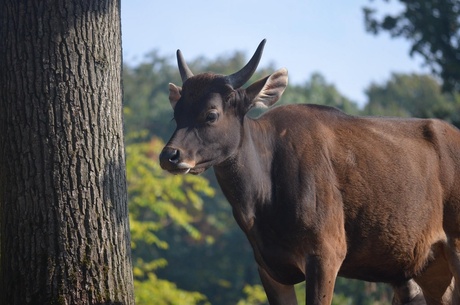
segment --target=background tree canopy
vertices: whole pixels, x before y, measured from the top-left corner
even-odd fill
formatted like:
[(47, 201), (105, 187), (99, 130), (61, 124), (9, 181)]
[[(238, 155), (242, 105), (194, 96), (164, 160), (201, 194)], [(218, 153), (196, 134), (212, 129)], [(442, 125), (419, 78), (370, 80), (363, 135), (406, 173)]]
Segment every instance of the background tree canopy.
[[(158, 164), (158, 153), (175, 128), (168, 98), (168, 82), (181, 83), (174, 56), (165, 57), (154, 51), (141, 63), (135, 66), (124, 65), (124, 105), (126, 138), (128, 186), (132, 232), (136, 297), (137, 304), (266, 304), (266, 298), (261, 287), (251, 248), (244, 235), (234, 221), (230, 207), (219, 188), (211, 169), (200, 176), (172, 176), (162, 171)], [(319, 73), (314, 73), (304, 84), (289, 84), (279, 104), (300, 103), (315, 103), (336, 107), (350, 114), (432, 117), (437, 117), (459, 124), (460, 95), (456, 93), (444, 93), (436, 79), (428, 75), (414, 75), (394, 74), (386, 82), (370, 84), (366, 91), (368, 98), (367, 104), (363, 108), (343, 95)], [(355, 304), (360, 305), (391, 304), (391, 292), (386, 285), (343, 279), (337, 279), (335, 305)], [(247, 58), (239, 52), (211, 60), (200, 58), (190, 61), (190, 67), (196, 73), (207, 71), (229, 74), (240, 69), (246, 62)], [(273, 66), (259, 68), (257, 73), (249, 83), (274, 71)], [(304, 289), (300, 284), (298, 288), (300, 301), (304, 298)], [(261, 111), (254, 111), (251, 116), (258, 116)]]
[(460, 95), (457, 93), (443, 93), (438, 82), (432, 77), (428, 75), (404, 74), (393, 74), (389, 80), (384, 84), (371, 84), (366, 91), (368, 98), (368, 102), (364, 108), (364, 114), (377, 115), (394, 116), (428, 118), (440, 118), (450, 122), (460, 127)]
[[(168, 82), (181, 83), (174, 56), (162, 56), (154, 50), (137, 66), (124, 65), (124, 104), (130, 208), (134, 251), (136, 300), (138, 304), (232, 304), (245, 305), (268, 304), (262, 289), (249, 243), (234, 221), (229, 205), (220, 191), (211, 169), (198, 177), (169, 175), (161, 171), (157, 162), (160, 149), (175, 129), (168, 97)], [(411, 54), (420, 54), (432, 69), (434, 75), (392, 74), (386, 82), (370, 84), (366, 91), (367, 103), (361, 106), (344, 96), (319, 73), (313, 73), (304, 84), (290, 84), (278, 104), (313, 103), (336, 107), (351, 115), (378, 115), (427, 118), (436, 116), (460, 127), (460, 3), (456, 0), (400, 0), (402, 11), (395, 15), (383, 15), (368, 7), (364, 9), (367, 31), (376, 34), (386, 30), (394, 37), (404, 37), (412, 42)], [(390, 305), (392, 291), (385, 285), (338, 278), (335, 289), (334, 305)], [(211, 60), (202, 57), (189, 61), (190, 68), (197, 73), (208, 71), (224, 74), (230, 74), (240, 69), (248, 59), (240, 51)], [(248, 84), (274, 71), (275, 67), (260, 67)], [(296, 286), (300, 305), (305, 301), (304, 288), (302, 284)], [(249, 115), (258, 117), (263, 111), (255, 109)]]
[(377, 34), (383, 31), (389, 32), (392, 37), (402, 37), (408, 39), (412, 45), (410, 54), (420, 54), (424, 59), (426, 64), (430, 66), (434, 74), (442, 79), (443, 83), (443, 89), (446, 91), (460, 91), (460, 1), (456, 0), (398, 0), (402, 5), (402, 12), (395, 14), (390, 14), (377, 17), (377, 11), (369, 6), (364, 9), (365, 16), (366, 28), (370, 33)]

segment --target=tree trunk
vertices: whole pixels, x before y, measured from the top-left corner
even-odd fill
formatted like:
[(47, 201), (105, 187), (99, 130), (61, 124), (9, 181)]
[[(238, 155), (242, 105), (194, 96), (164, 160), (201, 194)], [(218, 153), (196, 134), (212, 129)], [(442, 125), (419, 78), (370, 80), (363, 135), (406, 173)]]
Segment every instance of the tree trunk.
[(0, 272), (0, 304), (134, 304), (133, 292), (122, 123), (120, 0), (42, 0), (0, 0), (0, 239), (1, 243)]

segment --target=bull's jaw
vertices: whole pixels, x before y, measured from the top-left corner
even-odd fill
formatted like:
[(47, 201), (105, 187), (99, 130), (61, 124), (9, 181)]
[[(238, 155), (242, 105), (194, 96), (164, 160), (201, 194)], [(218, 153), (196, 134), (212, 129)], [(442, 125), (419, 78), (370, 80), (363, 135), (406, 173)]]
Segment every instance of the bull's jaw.
[(169, 173), (176, 175), (184, 175), (190, 172), (191, 169), (189, 168), (187, 169), (182, 169), (168, 170)]

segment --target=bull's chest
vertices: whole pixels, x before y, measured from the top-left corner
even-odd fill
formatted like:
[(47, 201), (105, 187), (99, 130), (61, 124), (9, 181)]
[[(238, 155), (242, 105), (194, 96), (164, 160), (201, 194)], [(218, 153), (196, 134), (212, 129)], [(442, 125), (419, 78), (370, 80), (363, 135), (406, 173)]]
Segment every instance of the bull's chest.
[(252, 246), (256, 260), (260, 267), (264, 268), (273, 278), (282, 283), (287, 284), (294, 284), (305, 280), (305, 254), (302, 246), (305, 242), (301, 237), (297, 237), (295, 233), (286, 231), (282, 232), (261, 224), (255, 224), (246, 234)]

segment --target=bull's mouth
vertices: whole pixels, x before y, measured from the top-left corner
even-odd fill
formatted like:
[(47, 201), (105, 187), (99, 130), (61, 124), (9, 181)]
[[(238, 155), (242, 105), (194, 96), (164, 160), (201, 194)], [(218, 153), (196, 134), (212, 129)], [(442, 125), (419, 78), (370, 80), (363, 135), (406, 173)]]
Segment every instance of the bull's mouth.
[(184, 175), (188, 173), (192, 170), (195, 165), (194, 163), (180, 162), (175, 165), (175, 168), (171, 168), (167, 169), (169, 173), (176, 175)]
[(168, 169), (168, 172), (175, 175), (184, 175), (189, 173), (194, 175), (198, 175), (202, 173), (210, 167), (211, 165), (209, 161), (204, 161), (206, 162), (201, 162), (192, 166), (191, 164), (183, 162), (177, 164), (177, 168), (173, 169)]

